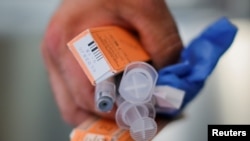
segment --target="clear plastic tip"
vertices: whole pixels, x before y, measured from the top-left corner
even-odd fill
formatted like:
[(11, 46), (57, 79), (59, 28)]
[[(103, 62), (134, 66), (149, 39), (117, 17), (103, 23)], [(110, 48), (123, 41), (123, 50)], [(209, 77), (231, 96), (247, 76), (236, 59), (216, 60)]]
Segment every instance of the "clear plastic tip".
[(122, 97), (127, 101), (131, 102), (132, 103), (145, 103), (150, 101), (153, 94), (153, 92), (156, 82), (158, 75), (155, 69), (150, 65), (144, 62), (133, 62), (126, 66), (119, 88), (119, 92)]

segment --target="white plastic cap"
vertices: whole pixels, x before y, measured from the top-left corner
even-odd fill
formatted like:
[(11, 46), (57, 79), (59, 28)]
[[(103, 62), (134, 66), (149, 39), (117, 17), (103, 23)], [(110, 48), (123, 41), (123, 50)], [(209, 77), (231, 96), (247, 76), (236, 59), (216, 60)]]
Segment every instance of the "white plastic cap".
[(116, 122), (120, 128), (129, 129), (131, 124), (137, 119), (139, 118), (146, 117), (149, 115), (149, 112), (146, 106), (144, 105), (135, 105), (130, 103), (126, 101), (125, 101), (121, 104), (120, 104), (116, 112)]
[(123, 103), (119, 105), (116, 114), (116, 122), (120, 128), (129, 129), (132, 124), (138, 119), (143, 119), (141, 118), (148, 117), (154, 119), (156, 114), (156, 113), (155, 109), (153, 105), (149, 103), (147, 104), (139, 104), (141, 105), (136, 104), (132, 104), (126, 101), (123, 102)]
[(130, 128), (130, 134), (132, 138), (136, 141), (148, 141), (152, 139), (155, 135), (157, 131), (157, 125), (154, 119), (147, 117), (143, 117), (138, 119), (133, 122)]
[(166, 85), (162, 85), (164, 86), (156, 86), (155, 89), (154, 96), (156, 101), (156, 105), (161, 108), (170, 109), (176, 110), (180, 108), (183, 102), (184, 97), (185, 95), (185, 91)]
[(130, 130), (130, 134), (132, 138), (136, 141), (148, 141), (152, 139), (155, 135), (157, 131), (157, 125), (154, 119), (155, 115), (155, 111), (153, 106), (150, 104), (148, 105), (144, 104), (136, 105), (125, 101), (119, 106), (116, 115), (116, 121), (119, 127)]
[(134, 62), (127, 65), (124, 72), (119, 88), (119, 92), (122, 97), (127, 101), (131, 102), (132, 103), (145, 103), (150, 101), (153, 94), (153, 92), (156, 82), (158, 75), (155, 69), (150, 65), (144, 62)]

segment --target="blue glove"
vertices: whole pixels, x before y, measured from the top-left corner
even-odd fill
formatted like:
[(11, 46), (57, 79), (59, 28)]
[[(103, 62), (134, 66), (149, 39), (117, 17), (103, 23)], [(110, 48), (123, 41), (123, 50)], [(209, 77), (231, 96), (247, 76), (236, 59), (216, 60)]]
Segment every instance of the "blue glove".
[(218, 61), (223, 54), (230, 46), (233, 41), (235, 36), (237, 32), (237, 27), (234, 26), (228, 19), (223, 17), (207, 28), (202, 34), (192, 41), (190, 45), (182, 51), (181, 56), (181, 61), (177, 64), (171, 65), (159, 70), (159, 77), (156, 85), (168, 85), (185, 91), (185, 95), (182, 106), (179, 110), (171, 111), (167, 111), (163, 113), (168, 116), (173, 117), (179, 114), (182, 109), (192, 100), (195, 98), (204, 85), (207, 78), (211, 73), (215, 67)]

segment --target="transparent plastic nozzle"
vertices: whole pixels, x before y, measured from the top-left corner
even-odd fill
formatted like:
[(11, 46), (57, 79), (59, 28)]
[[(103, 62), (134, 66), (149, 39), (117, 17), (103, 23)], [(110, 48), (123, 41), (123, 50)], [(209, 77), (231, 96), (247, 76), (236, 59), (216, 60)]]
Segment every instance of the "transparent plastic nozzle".
[(102, 81), (104, 82), (101, 82), (96, 85), (95, 92), (95, 99), (96, 107), (99, 111), (104, 112), (108, 112), (112, 110), (115, 100), (116, 97), (115, 84), (111, 82), (107, 81)]
[(151, 99), (158, 75), (155, 69), (150, 65), (144, 62), (133, 62), (126, 66), (123, 76), (120, 83), (119, 90), (120, 95), (127, 101), (131, 102), (132, 103), (145, 103), (151, 100)]
[(143, 104), (132, 104), (126, 101), (125, 101), (119, 105), (116, 114), (116, 123), (117, 123), (119, 127), (130, 130), (130, 134), (133, 139), (137, 141), (148, 141), (152, 139), (155, 135), (157, 131), (157, 125), (154, 119), (155, 117), (155, 111), (154, 107), (151, 103)]

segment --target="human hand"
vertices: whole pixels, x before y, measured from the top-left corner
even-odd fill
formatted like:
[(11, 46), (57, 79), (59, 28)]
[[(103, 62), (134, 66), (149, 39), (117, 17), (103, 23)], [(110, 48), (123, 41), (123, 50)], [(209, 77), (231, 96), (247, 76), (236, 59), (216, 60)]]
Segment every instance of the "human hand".
[(54, 14), (49, 24), (42, 42), (42, 50), (43, 58), (49, 74), (50, 81), (54, 95), (63, 118), (67, 122), (73, 125), (78, 125), (92, 113), (109, 118), (114, 117), (115, 109), (109, 113), (103, 113), (99, 112), (95, 109), (94, 98), (94, 88), (90, 83), (86, 76), (73, 56), (66, 45), (74, 37), (84, 30), (91, 27), (110, 25), (115, 25), (120, 26), (130, 31), (137, 36), (142, 45), (149, 54), (155, 67), (159, 69), (165, 66), (173, 63), (178, 60), (182, 48), (182, 44), (174, 21), (166, 5), (164, 0), (83, 0), (64, 0)]

